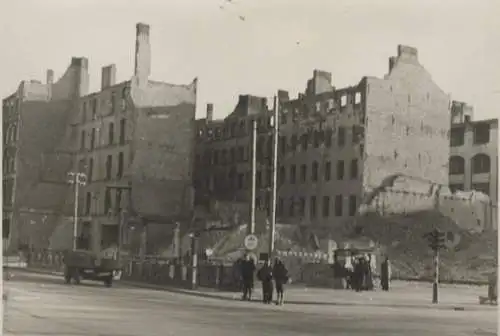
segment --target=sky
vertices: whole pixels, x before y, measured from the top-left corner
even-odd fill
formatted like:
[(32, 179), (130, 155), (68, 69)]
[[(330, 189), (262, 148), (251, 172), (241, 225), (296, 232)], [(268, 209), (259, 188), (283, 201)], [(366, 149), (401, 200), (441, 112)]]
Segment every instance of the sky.
[(389, 57), (396, 55), (397, 45), (404, 44), (418, 48), (420, 61), (431, 74), (435, 82), (455, 100), (464, 101), (474, 106), (476, 119), (493, 118), (500, 116), (500, 109), (496, 100), (500, 99), (500, 4), (493, 0), (213, 0), (15, 0), (0, 3), (0, 39), (3, 43), (0, 54), (0, 97), (14, 93), (20, 81), (32, 79), (45, 81), (47, 69), (54, 69), (56, 79), (63, 74), (73, 56), (89, 58), (91, 91), (99, 90), (101, 67), (113, 63), (117, 66), (117, 81), (128, 80), (133, 74), (136, 22), (143, 22), (151, 25), (152, 61), (152, 79), (179, 84), (188, 84), (197, 76), (199, 80), (197, 117), (204, 117), (206, 103), (214, 103), (215, 116), (220, 119), (231, 113), (240, 93), (271, 97), (279, 89), (288, 90), (292, 97), (303, 91), (315, 68), (331, 72), (334, 86), (341, 87), (357, 84), (363, 76), (383, 77), (387, 71)]

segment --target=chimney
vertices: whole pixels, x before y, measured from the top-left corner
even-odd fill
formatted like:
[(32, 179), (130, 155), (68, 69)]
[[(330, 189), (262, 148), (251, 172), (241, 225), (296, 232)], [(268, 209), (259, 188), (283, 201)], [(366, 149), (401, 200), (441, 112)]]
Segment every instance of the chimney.
[(138, 80), (138, 81), (143, 83), (147, 81), (150, 75), (151, 69), (151, 57), (150, 34), (150, 29), (149, 25), (142, 23), (138, 23), (136, 26), (136, 38), (135, 61), (134, 75)]
[(112, 64), (102, 68), (101, 73), (101, 90), (114, 85), (116, 82), (116, 65)]
[(53, 84), (54, 75), (54, 71), (52, 69), (48, 69), (50, 70), (47, 70), (46, 77), (46, 83), (49, 84)]
[(213, 105), (212, 103), (208, 103), (206, 107), (206, 121), (213, 121)]
[(77, 71), (77, 96), (81, 97), (87, 95), (89, 91), (89, 82), (88, 63), (88, 59), (84, 57), (73, 57), (71, 63), (71, 67)]
[(418, 62), (418, 51), (416, 48), (408, 46), (402, 45), (398, 45), (398, 58), (408, 61)]
[(281, 102), (285, 102), (289, 101), (289, 92), (284, 90), (278, 90), (278, 100)]
[(395, 57), (390, 57), (389, 60), (389, 71), (390, 73), (395, 65), (397, 58)]

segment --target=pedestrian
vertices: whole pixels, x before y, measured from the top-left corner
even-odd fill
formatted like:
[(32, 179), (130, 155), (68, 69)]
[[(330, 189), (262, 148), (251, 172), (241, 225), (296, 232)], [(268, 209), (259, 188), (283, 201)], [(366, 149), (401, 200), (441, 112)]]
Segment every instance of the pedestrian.
[(277, 298), (276, 305), (284, 305), (284, 285), (289, 281), (288, 271), (283, 262), (277, 257), (273, 266), (272, 274), (275, 281), (276, 292), (277, 294)]
[(242, 300), (251, 301), (252, 293), (254, 285), (254, 278), (256, 267), (253, 259), (248, 255), (246, 255), (245, 260), (242, 261), (240, 265), (241, 269), (241, 278), (242, 282), (243, 294)]
[(387, 291), (389, 291), (389, 286), (391, 275), (391, 270), (389, 258), (386, 256), (384, 260), (381, 265), (381, 284), (382, 290)]
[(262, 284), (263, 298), (263, 303), (268, 304), (272, 303), (273, 291), (273, 284), (272, 280), (273, 278), (272, 269), (270, 265), (268, 258), (258, 272), (257, 276), (259, 280), (260, 280)]

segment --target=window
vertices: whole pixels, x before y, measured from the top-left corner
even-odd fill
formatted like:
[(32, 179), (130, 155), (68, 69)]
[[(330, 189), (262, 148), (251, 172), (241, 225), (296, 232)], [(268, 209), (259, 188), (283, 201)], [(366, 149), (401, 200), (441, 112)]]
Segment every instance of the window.
[(328, 161), (326, 163), (325, 161), (324, 173), (324, 177), (325, 181), (330, 181), (331, 177), (331, 163), (332, 162)]
[(315, 131), (313, 137), (313, 142), (314, 148), (318, 148), (320, 144), (322, 136), (321, 131)]
[(119, 143), (120, 145), (124, 145), (125, 144), (126, 134), (126, 119), (121, 119), (120, 122), (120, 128), (119, 139)]
[(332, 139), (333, 133), (332, 129), (327, 129), (325, 133), (324, 139), (325, 145), (327, 148), (331, 147), (332, 143)]
[(465, 128), (463, 127), (455, 127), (450, 130), (450, 146), (453, 147), (457, 147), (462, 146), (464, 145), (465, 137)]
[(490, 194), (490, 190), (489, 183), (473, 183), (472, 185), (472, 189), (480, 192), (484, 193), (484, 194), (489, 196)]
[(84, 150), (85, 148), (86, 133), (85, 130), (83, 130), (81, 131), (81, 135), (80, 146), (81, 150)]
[(259, 170), (256, 174), (256, 188), (262, 188), (262, 172), (260, 171)]
[(113, 145), (114, 141), (114, 123), (110, 123), (108, 127), (108, 143), (109, 145)]
[(90, 215), (91, 207), (92, 198), (92, 194), (91, 192), (87, 192), (86, 194), (85, 207), (85, 215)]
[(291, 138), (290, 143), (291, 151), (296, 151), (297, 147), (298, 140), (297, 135), (292, 135)]
[(343, 199), (342, 195), (337, 195), (335, 198), (335, 216), (340, 217), (343, 215)]
[(296, 166), (294, 163), (292, 166), (291, 164), (290, 171), (290, 182), (291, 184), (295, 184), (296, 182)]
[(282, 154), (280, 155), (285, 155), (286, 153), (286, 137), (284, 136), (280, 136), (279, 139), (279, 152)]
[(301, 166), (301, 170), (300, 174), (301, 178), (301, 182), (304, 183), (306, 182), (307, 174), (307, 165), (303, 164)]
[(293, 197), (290, 198), (289, 207), (289, 215), (290, 217), (294, 217), (295, 215), (295, 201)]
[(279, 180), (279, 184), (282, 185), (285, 183), (286, 174), (286, 170), (284, 166), (281, 166), (279, 170), (279, 174), (278, 178)]
[(358, 175), (358, 161), (357, 159), (353, 159), (351, 160), (350, 171), (350, 178), (353, 179), (357, 179)]
[(337, 163), (337, 180), (343, 180), (344, 178), (344, 162), (343, 160), (339, 160)]
[(346, 134), (345, 129), (344, 127), (340, 127), (338, 128), (338, 132), (337, 143), (338, 147), (342, 147), (345, 145), (346, 139)]
[(301, 142), (302, 150), (305, 151), (307, 150), (308, 146), (309, 139), (308, 138), (308, 134), (306, 133), (301, 136)]
[(88, 162), (88, 172), (87, 177), (89, 182), (91, 182), (93, 179), (93, 170), (94, 162), (93, 158), (90, 158)]
[(239, 146), (237, 152), (237, 161), (241, 162), (244, 161), (244, 148), (243, 146)]
[(347, 104), (347, 97), (345, 94), (341, 96), (341, 107), (345, 107)]
[(488, 155), (482, 154), (476, 154), (472, 159), (472, 174), (489, 173), (490, 171), (490, 158)]
[(465, 161), (463, 157), (457, 156), (451, 156), (449, 160), (449, 174), (451, 175), (464, 174), (465, 170)]
[(319, 167), (317, 160), (312, 163), (312, 181), (314, 182), (318, 181)]
[(112, 157), (111, 155), (107, 155), (106, 162), (106, 178), (107, 180), (111, 179), (112, 165)]
[(118, 155), (118, 161), (117, 174), (117, 178), (121, 178), (123, 177), (124, 163), (124, 156), (123, 152), (120, 152)]
[(305, 199), (304, 197), (300, 197), (299, 200), (299, 216), (303, 217), (304, 215), (305, 217)]
[(96, 130), (97, 129), (93, 128), (91, 134), (90, 148), (92, 151), (95, 147)]
[(489, 143), (490, 139), (490, 125), (487, 123), (479, 123), (475, 125), (474, 124), (473, 132), (474, 144), (476, 145), (485, 144)]
[(350, 195), (349, 198), (349, 216), (354, 216), (356, 215), (357, 207), (357, 197), (354, 195)]
[(114, 92), (112, 92), (111, 95), (111, 113), (114, 113), (115, 112), (116, 102), (116, 96)]
[(118, 189), (116, 192), (115, 209), (115, 211), (117, 214), (121, 212), (122, 208), (122, 190)]
[(239, 190), (244, 189), (244, 175), (243, 173), (239, 173), (237, 176), (237, 187)]
[(96, 120), (97, 112), (97, 99), (93, 99), (92, 102), (92, 120)]
[(361, 103), (361, 94), (360, 92), (356, 92), (355, 95), (355, 103), (356, 105)]
[(104, 212), (106, 215), (110, 211), (112, 206), (111, 193), (111, 189), (107, 188), (106, 188), (105, 192), (104, 203)]
[(316, 206), (317, 208), (316, 200), (316, 196), (311, 196), (310, 199), (309, 209), (310, 213), (310, 218), (312, 219), (316, 218)]
[(281, 216), (283, 215), (284, 205), (284, 199), (281, 197), (278, 198), (276, 213), (277, 213), (277, 216)]
[(315, 106), (317, 114), (318, 113), (321, 111), (321, 102), (316, 102)]
[(330, 197), (328, 196), (323, 196), (322, 211), (323, 218), (324, 217), (329, 217), (330, 213)]

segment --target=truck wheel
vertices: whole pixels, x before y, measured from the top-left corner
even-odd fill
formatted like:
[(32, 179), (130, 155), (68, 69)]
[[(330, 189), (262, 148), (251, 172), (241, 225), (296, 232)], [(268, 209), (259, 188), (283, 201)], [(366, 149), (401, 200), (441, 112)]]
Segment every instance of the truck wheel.
[(72, 273), (73, 273), (73, 279), (75, 283), (75, 284), (79, 285), (81, 281), (80, 273), (78, 269), (74, 269)]
[(64, 273), (64, 279), (66, 284), (70, 284), (71, 280), (71, 274), (70, 270), (66, 267)]
[(104, 281), (105, 286), (109, 288), (110, 287), (112, 287), (113, 277), (111, 276), (107, 278)]

